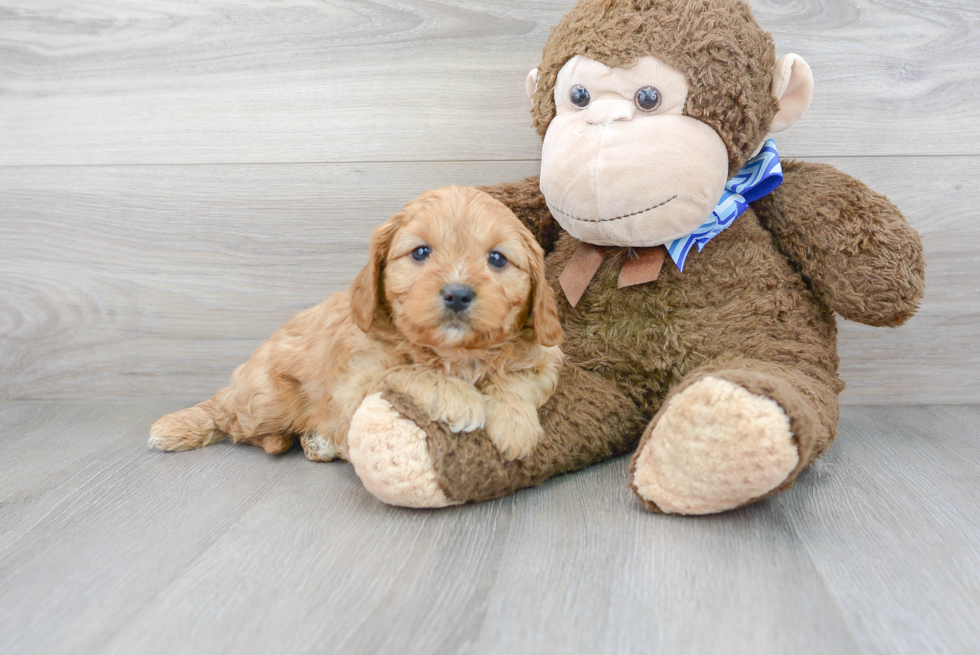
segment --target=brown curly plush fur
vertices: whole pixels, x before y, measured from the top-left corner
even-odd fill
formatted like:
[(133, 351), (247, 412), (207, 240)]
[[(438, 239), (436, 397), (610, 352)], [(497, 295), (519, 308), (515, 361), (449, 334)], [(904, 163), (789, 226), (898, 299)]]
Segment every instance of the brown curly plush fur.
[[(784, 185), (754, 205), (699, 253), (693, 253), (682, 273), (669, 263), (655, 282), (618, 290), (617, 277), (628, 251), (620, 248), (605, 260), (577, 307), (570, 307), (556, 281), (578, 244), (550, 215), (535, 178), (484, 189), (515, 211), (547, 250), (548, 279), (559, 298), (566, 362), (556, 394), (540, 412), (546, 435), (530, 458), (506, 463), (478, 431), (462, 439), (423, 418), (405, 399), (387, 391), (386, 398), (403, 414), (424, 427), (440, 487), (451, 501), (478, 501), (501, 496), (640, 446), (639, 453), (670, 399), (710, 374), (777, 403), (787, 416), (800, 462), (774, 493), (789, 486), (799, 473), (828, 448), (836, 433), (840, 390), (834, 313), (872, 325), (898, 326), (914, 314), (923, 293), (924, 263), (920, 238), (891, 203), (859, 182), (826, 165), (784, 161)], [(770, 96), (775, 55), (771, 37), (757, 26), (743, 0), (583, 0), (556, 26), (545, 48), (538, 88), (533, 99), (534, 125), (543, 137), (554, 115), (553, 86), (560, 67), (577, 53), (613, 66), (629, 66), (640, 56), (655, 55), (687, 75), (691, 90), (684, 113), (713, 127), (728, 146), (730, 173), (739, 170), (766, 134), (779, 104)], [(654, 503), (644, 500), (649, 510), (660, 511)]]
[(874, 326), (896, 327), (907, 321), (916, 311), (924, 290), (924, 262), (920, 237), (908, 224), (897, 208), (885, 197), (871, 191), (863, 184), (844, 175), (829, 165), (784, 161), (785, 182), (776, 192), (756, 202), (754, 206), (782, 254), (797, 265), (803, 276), (811, 281), (814, 292), (821, 302), (845, 318)]

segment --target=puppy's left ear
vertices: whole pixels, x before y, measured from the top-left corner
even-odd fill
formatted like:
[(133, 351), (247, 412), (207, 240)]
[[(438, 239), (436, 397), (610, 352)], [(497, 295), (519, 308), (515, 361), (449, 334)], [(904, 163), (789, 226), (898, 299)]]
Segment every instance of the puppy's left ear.
[(364, 332), (368, 332), (377, 314), (384, 311), (383, 272), (388, 251), (394, 236), (403, 219), (403, 213), (399, 212), (385, 223), (375, 229), (372, 233), (367, 264), (356, 277), (350, 288), (351, 304), (351, 315), (356, 325)]
[(557, 346), (562, 342), (563, 333), (557, 312), (557, 306), (553, 292), (545, 277), (544, 260), (543, 250), (528, 230), (524, 237), (530, 253), (529, 262), (532, 295), (529, 321), (534, 331), (536, 342), (544, 346)]

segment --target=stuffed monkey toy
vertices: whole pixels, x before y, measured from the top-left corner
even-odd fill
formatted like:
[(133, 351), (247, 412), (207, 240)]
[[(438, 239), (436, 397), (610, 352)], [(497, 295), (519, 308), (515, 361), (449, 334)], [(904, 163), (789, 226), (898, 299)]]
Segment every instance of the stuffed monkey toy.
[(368, 397), (355, 414), (349, 438), (350, 458), (367, 489), (386, 502), (402, 506), (434, 507), (492, 499), (631, 450), (631, 487), (649, 510), (677, 514), (709, 514), (744, 506), (788, 488), (803, 469), (825, 452), (836, 435), (840, 390), (834, 313), (873, 326), (899, 326), (914, 314), (923, 293), (924, 263), (920, 238), (889, 200), (826, 164), (780, 161), (771, 135), (796, 124), (810, 103), (814, 83), (808, 65), (795, 54), (776, 59), (772, 37), (758, 26), (744, 0), (581, 0), (555, 27), (527, 84), (535, 127), (543, 139), (541, 177), (484, 189), (514, 210), (547, 251), (547, 281), (558, 295), (566, 361), (555, 396), (539, 411), (546, 437), (525, 460), (506, 461), (482, 431), (458, 434), (428, 420), (407, 398), (390, 391)]

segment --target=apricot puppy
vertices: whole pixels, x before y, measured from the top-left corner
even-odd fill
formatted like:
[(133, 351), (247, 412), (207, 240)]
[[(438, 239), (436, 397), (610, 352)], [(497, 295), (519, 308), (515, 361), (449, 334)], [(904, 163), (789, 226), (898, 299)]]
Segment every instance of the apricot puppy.
[(364, 398), (386, 386), (408, 395), (435, 420), (446, 422), (455, 433), (483, 428), (506, 459), (526, 458), (542, 435), (537, 411), (555, 391), (562, 359), (558, 346), (562, 335), (552, 291), (544, 279), (542, 248), (507, 206), (474, 188), (451, 187), (424, 193), (372, 233), (368, 262), (347, 292), (339, 293), (292, 318), (233, 372), (230, 384), (207, 401), (161, 418), (151, 427), (150, 446), (169, 451), (193, 449), (230, 437), (233, 441), (257, 445), (274, 454), (288, 450), (298, 434), (307, 457), (314, 460), (347, 459), (347, 435), (351, 417)]

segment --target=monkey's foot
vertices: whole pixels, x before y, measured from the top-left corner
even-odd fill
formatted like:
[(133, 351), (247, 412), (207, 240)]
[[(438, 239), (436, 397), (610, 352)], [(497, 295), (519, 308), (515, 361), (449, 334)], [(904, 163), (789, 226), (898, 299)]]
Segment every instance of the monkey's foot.
[(449, 500), (438, 484), (435, 468), (429, 452), (426, 432), (415, 423), (399, 414), (390, 403), (379, 393), (366, 397), (352, 418), (348, 439), (349, 459), (366, 489), (383, 502), (404, 507), (425, 508), (444, 507), (461, 503)]
[(632, 463), (632, 487), (649, 509), (665, 513), (690, 515), (718, 513), (739, 507), (765, 496), (785, 483), (800, 461), (799, 453), (790, 428), (790, 420), (780, 405), (772, 399), (749, 392), (744, 387), (719, 377), (710, 376), (700, 380), (669, 399), (666, 407), (647, 428)]

